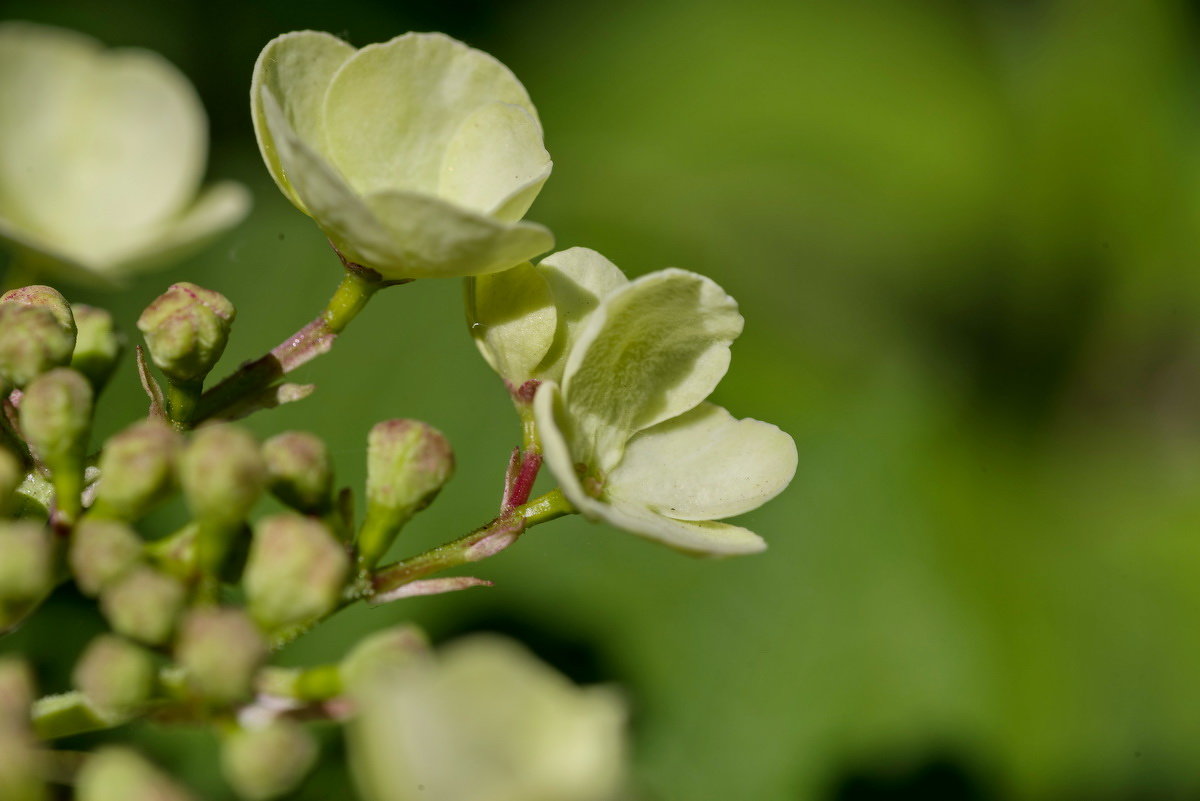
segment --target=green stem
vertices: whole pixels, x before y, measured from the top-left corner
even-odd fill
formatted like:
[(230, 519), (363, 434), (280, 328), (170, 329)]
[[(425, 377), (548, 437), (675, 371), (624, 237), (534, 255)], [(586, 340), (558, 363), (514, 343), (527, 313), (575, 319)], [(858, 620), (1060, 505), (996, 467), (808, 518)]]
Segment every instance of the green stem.
[(342, 694), (343, 688), (340, 667), (335, 664), (303, 668), (290, 668), (268, 667), (260, 673), (257, 683), (257, 690), (272, 695), (281, 696), (303, 702), (324, 701)]
[(239, 369), (202, 395), (195, 413), (195, 423), (219, 416), (240, 401), (269, 387), (279, 378), (329, 350), (337, 337), (361, 311), (377, 290), (406, 281), (385, 281), (376, 272), (353, 265), (348, 265), (345, 275), (323, 312), (316, 318), (259, 359), (245, 363)]
[(166, 396), (168, 416), (175, 427), (180, 430), (186, 430), (190, 425), (201, 397), (203, 380), (191, 381), (176, 381), (168, 377)]
[(489, 557), (508, 547), (527, 529), (576, 511), (557, 489), (514, 509), (469, 534), (420, 554), (381, 568), (373, 574), (371, 580), (373, 593), (385, 593), (432, 574)]
[(52, 480), (55, 491), (55, 504), (59, 520), (68, 525), (73, 525), (77, 520), (82, 510), (82, 493), (84, 485), (83, 467), (80, 463), (77, 469), (71, 465), (65, 465), (52, 470)]

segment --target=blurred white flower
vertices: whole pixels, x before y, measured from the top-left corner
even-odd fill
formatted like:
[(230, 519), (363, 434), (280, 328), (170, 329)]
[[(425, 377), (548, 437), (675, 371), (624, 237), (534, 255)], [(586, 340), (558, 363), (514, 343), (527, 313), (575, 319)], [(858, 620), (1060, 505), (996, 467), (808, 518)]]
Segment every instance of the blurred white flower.
[(22, 22), (0, 22), (0, 236), (36, 265), (75, 278), (113, 282), (133, 271), (160, 264), (187, 253), (244, 218), (249, 206), (248, 192), (239, 184), (224, 181), (198, 193), (207, 157), (207, 120), (195, 91), (177, 69), (153, 52), (131, 49), (106, 50), (95, 40), (74, 32)]
[(512, 641), (489, 635), (477, 635), (454, 642), (437, 652), (403, 660), (394, 670), (372, 670), (354, 689), (360, 711), (349, 727), (352, 764), (359, 787), (368, 801), (610, 801), (623, 787), (625, 708), (615, 691), (604, 687), (579, 688)]
[(282, 35), (266, 45), (256, 64), (252, 89), (253, 120), (262, 155), (277, 184), (298, 209), (309, 215), (346, 257), (391, 279), (476, 275), (507, 269), (553, 246), (552, 236), (545, 227), (520, 221), (551, 172), (551, 160), (542, 143), (542, 129), (535, 109), (519, 80), (497, 60), (444, 35), (411, 33), (359, 50), (327, 33), (305, 31)]

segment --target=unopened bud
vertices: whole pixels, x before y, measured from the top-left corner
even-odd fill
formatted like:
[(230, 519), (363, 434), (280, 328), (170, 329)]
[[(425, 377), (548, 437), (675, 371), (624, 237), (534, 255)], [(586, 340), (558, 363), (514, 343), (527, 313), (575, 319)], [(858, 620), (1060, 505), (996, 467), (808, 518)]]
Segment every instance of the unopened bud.
[(86, 761), (77, 778), (76, 797), (79, 801), (192, 801), (193, 797), (164, 773), (135, 752), (127, 748), (110, 746), (97, 751)]
[(319, 514), (327, 511), (330, 505), (333, 476), (332, 467), (327, 449), (323, 440), (308, 432), (288, 431), (269, 439), (263, 444), (262, 451), (267, 467), (270, 489), (281, 501), (301, 512)]
[(254, 622), (240, 609), (205, 607), (191, 610), (184, 619), (175, 649), (176, 662), (185, 670), (192, 685), (200, 695), (216, 706), (231, 705), (245, 700), (252, 694), (254, 675), (268, 657), (268, 645)]
[(267, 478), (266, 467), (255, 438), (242, 428), (228, 424), (217, 424), (204, 427), (197, 431), (179, 460), (179, 478), (189, 507), (196, 518), (224, 526), (233, 526), (242, 522), (265, 488)]
[(118, 521), (86, 517), (75, 528), (71, 536), (68, 560), (77, 585), (84, 594), (94, 597), (109, 583), (116, 579), (139, 562), (142, 554), (143, 542), (128, 525)]
[(98, 393), (104, 387), (115, 368), (124, 344), (124, 338), (115, 330), (112, 315), (104, 309), (78, 303), (73, 309), (77, 335), (70, 366), (85, 375)]
[(44, 753), (31, 738), (19, 732), (0, 728), (0, 799), (7, 801), (46, 801), (49, 797), (42, 775), (44, 771), (43, 765)]
[(46, 797), (45, 787), (40, 774), (39, 755), (30, 723), (30, 711), (34, 695), (32, 675), (26, 664), (15, 657), (2, 657), (0, 661), (0, 799), (7, 801), (43, 801)]
[(39, 756), (30, 724), (30, 710), (34, 695), (32, 675), (24, 662), (12, 657), (0, 658), (0, 799), (7, 801), (43, 801), (47, 796), (40, 772)]
[(64, 328), (50, 309), (10, 302), (0, 302), (0, 379), (21, 388), (39, 375), (69, 362), (75, 340), (75, 328)]
[(317, 745), (311, 734), (298, 723), (282, 718), (278, 718), (259, 728), (236, 730), (222, 744), (221, 761), (222, 771), (226, 779), (240, 797), (249, 801), (266, 801), (288, 793), (296, 787), (311, 768), (317, 756)]
[(0, 658), (0, 730), (15, 730), (26, 733), (29, 729), (30, 715), (30, 707), (33, 702), (34, 690), (32, 675), (26, 663), (14, 657), (9, 656)]
[(52, 541), (50, 532), (41, 524), (30, 521), (0, 521), (0, 610), (6, 602), (34, 601), (50, 589), (53, 579)]
[(113, 630), (130, 638), (152, 645), (162, 644), (168, 640), (174, 628), (185, 599), (185, 589), (179, 581), (155, 569), (143, 565), (135, 567), (107, 585), (100, 593), (101, 609)]
[(292, 513), (285, 513), (260, 520), (256, 525), (243, 579), (249, 610), (267, 630), (305, 622), (331, 611), (339, 601), (350, 566), (346, 552), (319, 521)]
[(143, 648), (121, 637), (109, 634), (102, 634), (91, 641), (76, 665), (72, 675), (74, 684), (98, 710), (107, 716), (123, 719), (136, 713), (151, 696), (155, 685), (156, 667), (153, 656)]
[(153, 361), (171, 380), (183, 382), (193, 382), (202, 379), (216, 364), (224, 350), (235, 315), (235, 307), (222, 294), (185, 282), (173, 285), (146, 308), (136, 324), (144, 336)]
[(419, 421), (399, 419), (381, 422), (372, 428), (368, 438), (367, 515), (360, 537), (359, 550), (367, 564), (373, 564), (384, 554), (399, 530), (413, 515), (429, 504), (453, 473), (454, 461), (452, 449), (443, 435), (432, 427)]
[(0, 296), (0, 303), (7, 302), (15, 303), (28, 307), (42, 308), (50, 312), (62, 328), (74, 331), (76, 324), (71, 306), (62, 294), (52, 287), (43, 285), (31, 285), (12, 289)]
[(0, 516), (7, 514), (14, 505), (15, 501), (14, 495), (24, 479), (24, 472), (20, 461), (6, 448), (0, 447)]
[(176, 462), (183, 445), (181, 436), (164, 423), (154, 420), (144, 420), (132, 425), (108, 439), (99, 458), (100, 479), (97, 485), (93, 509), (95, 513), (135, 521), (168, 495), (174, 485)]
[(416, 660), (429, 655), (429, 641), (425, 634), (414, 625), (404, 624), (373, 633), (358, 643), (339, 665), (343, 686), (352, 690), (411, 664)]
[(20, 407), (20, 425), (22, 433), (33, 450), (52, 471), (65, 470), (77, 470), (81, 472), (92, 420), (93, 404), (93, 390), (85, 378), (79, 373), (68, 368), (57, 368), (40, 376), (30, 383), (26, 389)]

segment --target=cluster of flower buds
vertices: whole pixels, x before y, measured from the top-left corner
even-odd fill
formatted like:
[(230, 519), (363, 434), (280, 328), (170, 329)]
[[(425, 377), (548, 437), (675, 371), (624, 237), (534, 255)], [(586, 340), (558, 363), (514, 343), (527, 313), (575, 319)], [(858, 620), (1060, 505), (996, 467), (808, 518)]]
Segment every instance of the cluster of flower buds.
[[(18, 663), (0, 663), (0, 746), (6, 754), (34, 748), (35, 738), (118, 724), (169, 707), (173, 716), (200, 721), (240, 721), (220, 724), (224, 770), (231, 785), (246, 799), (268, 799), (292, 790), (318, 754), (315, 742), (301, 723), (275, 708), (255, 716), (262, 685), (280, 672), (268, 665), (272, 649), (346, 604), (372, 594), (371, 573), (405, 523), (431, 501), (453, 473), (453, 452), (440, 432), (415, 420), (388, 420), (373, 427), (367, 436), (366, 516), (355, 526), (352, 492), (337, 486), (328, 449), (322, 440), (304, 431), (287, 431), (262, 442), (231, 421), (208, 421), (192, 429), (187, 419), (226, 343), (235, 309), (222, 295), (191, 284), (176, 284), (151, 303), (138, 321), (152, 362), (166, 379), (166, 402), (89, 452), (95, 399), (112, 372), (124, 344), (107, 314), (92, 308), (72, 306), (55, 290), (40, 285), (14, 290), (0, 299), (0, 371), (3, 381), (0, 457), (0, 627), (11, 629), (22, 623), (58, 584), (69, 581), (96, 603), (109, 628), (85, 646), (71, 674), (75, 690), (36, 707), (29, 727), (32, 684)], [(128, 749), (97, 752), (79, 778), (80, 798), (187, 798), (170, 780)], [(12, 765), (0, 765), (0, 798), (41, 799), (42, 770), (34, 760)], [(172, 497), (181, 497), (189, 516), (176, 532), (151, 540), (142, 526), (147, 515)], [(294, 705), (345, 695), (340, 676), (318, 697), (281, 696)], [(255, 509), (269, 493), (287, 510), (256, 517)], [(141, 373), (153, 401), (158, 384), (144, 362)]]

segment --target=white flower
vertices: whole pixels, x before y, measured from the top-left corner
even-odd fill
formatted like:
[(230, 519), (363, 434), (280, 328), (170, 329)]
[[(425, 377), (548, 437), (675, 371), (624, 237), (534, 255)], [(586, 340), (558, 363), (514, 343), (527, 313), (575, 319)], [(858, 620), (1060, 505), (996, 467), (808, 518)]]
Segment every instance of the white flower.
[(262, 155), (277, 184), (298, 209), (309, 215), (347, 258), (377, 271), (386, 279), (476, 275), (507, 269), (551, 247), (554, 239), (545, 227), (520, 221), (552, 170), (537, 114), (521, 82), (498, 60), (441, 34), (408, 34), (358, 50), (330, 34), (306, 31), (281, 35), (266, 46), (256, 64), (251, 92), (253, 119)]
[(353, 690), (360, 710), (349, 729), (352, 764), (360, 788), (368, 801), (607, 801), (616, 797), (623, 781), (625, 708), (620, 698), (607, 687), (578, 688), (514, 642), (489, 635), (477, 635), (452, 643), (435, 655), (416, 655), (394, 671), (374, 671)]
[(207, 146), (206, 117), (195, 91), (179, 72), (157, 54), (140, 50), (105, 50), (97, 41), (77, 33), (21, 22), (0, 23), (0, 236), (40, 267), (52, 268), (71, 277), (112, 282), (135, 270), (176, 258), (239, 221), (249, 208), (249, 197), (242, 185), (220, 182), (196, 196), (205, 167)]
[[(728, 369), (731, 341), (741, 333), (743, 322), (734, 302), (718, 285), (703, 276), (671, 268), (618, 284), (605, 268), (588, 273), (592, 286), (609, 286), (597, 304), (577, 291), (574, 309), (558, 311), (568, 322), (554, 334), (553, 343), (563, 342), (565, 357), (550, 349), (551, 364), (539, 363), (531, 377), (561, 371), (561, 384), (546, 379), (535, 395), (534, 411), (545, 460), (568, 500), (585, 515), (686, 552), (717, 556), (751, 553), (766, 547), (758, 535), (744, 528), (716, 521), (755, 509), (781, 492), (794, 476), (798, 457), (793, 439), (774, 425), (751, 419), (737, 420), (721, 407), (704, 402)], [(581, 254), (569, 250), (554, 257), (560, 263), (585, 264)], [(595, 254), (587, 251), (587, 261), (596, 267)]]

